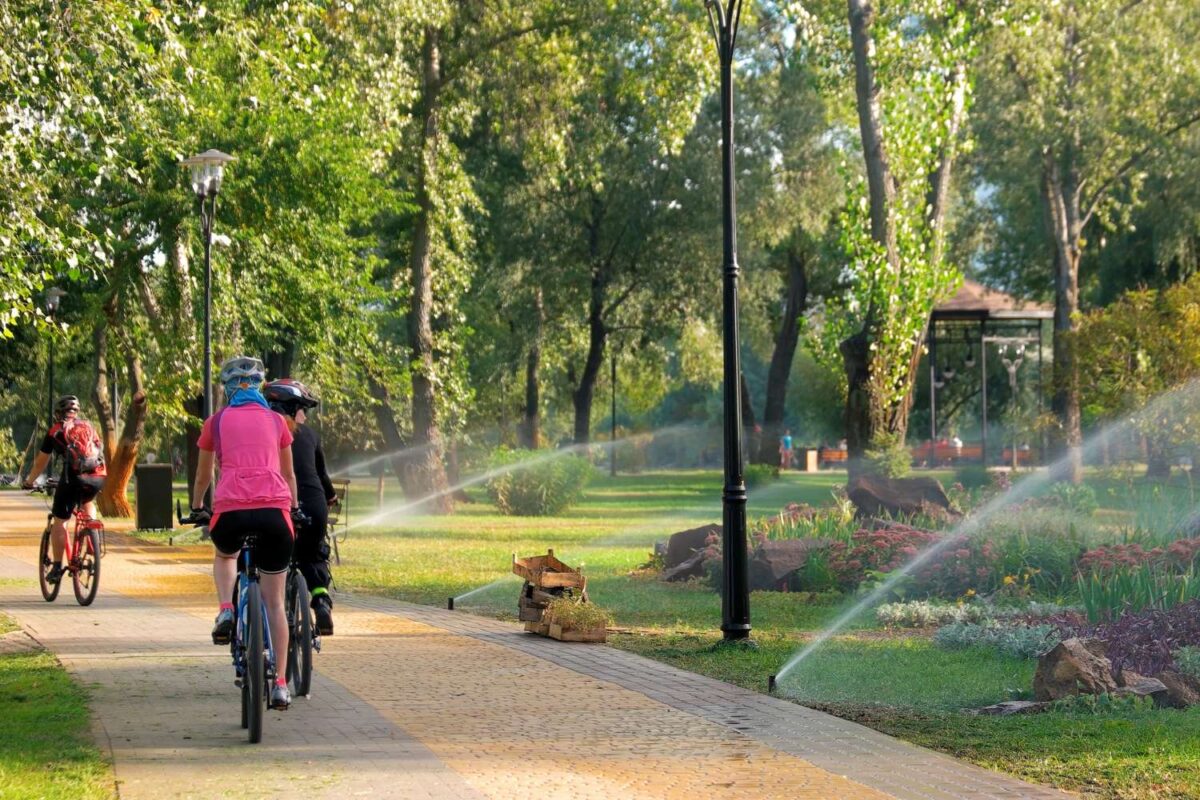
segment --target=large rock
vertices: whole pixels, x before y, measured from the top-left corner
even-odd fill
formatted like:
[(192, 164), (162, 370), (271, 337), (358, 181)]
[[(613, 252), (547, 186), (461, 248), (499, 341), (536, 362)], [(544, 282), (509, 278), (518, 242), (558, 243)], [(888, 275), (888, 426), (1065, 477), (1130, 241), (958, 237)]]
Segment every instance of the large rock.
[(1058, 700), (1072, 695), (1113, 693), (1119, 688), (1113, 676), (1111, 664), (1106, 656), (1104, 643), (1097, 639), (1086, 639), (1072, 638), (1064, 641), (1039, 658), (1033, 685), (1035, 697), (1042, 701)]
[(925, 514), (937, 517), (950, 518), (958, 516), (940, 483), (934, 479), (925, 477), (898, 479), (891, 479), (868, 475), (858, 475), (849, 481), (847, 493), (862, 518), (885, 516), (896, 518)]
[(750, 586), (752, 590), (774, 590), (804, 566), (811, 552), (828, 547), (831, 542), (827, 539), (807, 538), (801, 539), (774, 541), (766, 541), (756, 548), (749, 563)]
[(1120, 696), (1152, 697), (1158, 705), (1162, 705), (1168, 696), (1168, 690), (1164, 682), (1156, 678), (1146, 677), (1127, 669), (1122, 669), (1117, 677), (1118, 688), (1113, 694)]
[(664, 569), (661, 575), (661, 579), (668, 582), (681, 581), (696, 577), (703, 577), (705, 573), (705, 551), (701, 549), (693, 554), (689, 559), (673, 567)]
[(712, 534), (721, 536), (721, 524), (709, 524), (698, 528), (687, 530), (673, 534), (668, 541), (664, 565), (664, 569), (670, 569), (678, 566), (692, 558), (695, 553), (704, 549), (708, 538)]
[(967, 711), (972, 715), (983, 715), (1006, 716), (1036, 713), (1047, 711), (1053, 703), (1021, 700), (1001, 702), (997, 704)]
[(1166, 689), (1165, 696), (1156, 696), (1156, 701), (1160, 705), (1176, 708), (1185, 708), (1196, 705), (1200, 705), (1200, 682), (1190, 676), (1172, 671), (1164, 671), (1157, 676), (1158, 680), (1162, 682)]

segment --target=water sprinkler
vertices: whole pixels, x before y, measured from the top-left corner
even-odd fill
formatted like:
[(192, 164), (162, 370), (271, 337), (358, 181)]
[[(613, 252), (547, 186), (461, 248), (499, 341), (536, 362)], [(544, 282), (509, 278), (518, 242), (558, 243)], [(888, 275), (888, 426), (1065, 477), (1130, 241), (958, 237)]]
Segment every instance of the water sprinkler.
[(447, 608), (449, 611), (453, 611), (455, 607), (455, 597), (449, 597), (448, 599)]
[(774, 694), (777, 688), (776, 675), (770, 675), (768, 678), (768, 694)]

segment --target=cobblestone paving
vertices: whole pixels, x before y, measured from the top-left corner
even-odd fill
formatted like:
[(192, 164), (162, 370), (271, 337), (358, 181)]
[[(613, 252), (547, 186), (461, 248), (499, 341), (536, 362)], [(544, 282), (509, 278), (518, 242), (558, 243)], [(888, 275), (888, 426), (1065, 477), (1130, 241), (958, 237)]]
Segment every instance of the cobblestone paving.
[(47, 605), (31, 581), (37, 532), (45, 521), (41, 503), (0, 492), (0, 609), (12, 615), (91, 689), (97, 737), (113, 756), (121, 797), (244, 797), (551, 798), (903, 798), (1066, 797), (902, 743), (848, 722), (602, 646), (567, 645), (525, 635), (512, 624), (382, 599), (340, 596), (337, 633), (318, 656), (312, 699), (298, 700), (287, 713), (269, 712), (262, 745), (248, 746), (237, 723), (237, 696), (226, 650), (207, 645), (212, 590), (205, 548), (167, 548), (111, 536), (98, 599), (91, 609), (78, 609), (69, 593)]

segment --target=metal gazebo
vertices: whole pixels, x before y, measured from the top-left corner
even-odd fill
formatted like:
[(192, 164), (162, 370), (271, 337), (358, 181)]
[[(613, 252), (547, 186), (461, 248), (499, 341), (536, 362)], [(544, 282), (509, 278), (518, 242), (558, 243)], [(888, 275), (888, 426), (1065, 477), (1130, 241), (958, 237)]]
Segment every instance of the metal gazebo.
[[(971, 279), (966, 279), (955, 295), (934, 308), (926, 338), (929, 385), (930, 435), (935, 447), (937, 440), (937, 391), (959, 374), (958, 364), (952, 365), (944, 355), (939, 366), (939, 349), (954, 345), (966, 345), (968, 354), (961, 363), (964, 376), (978, 364), (982, 414), (980, 459), (984, 465), (988, 464), (988, 446), (987, 363), (989, 346), (997, 347), (1009, 373), (1011, 387), (1016, 393), (1016, 373), (1028, 349), (1036, 347), (1036, 357), (1039, 412), (1043, 405), (1044, 322), (1053, 318), (1053, 308), (1045, 304), (1020, 300), (1006, 293), (989, 288)], [(1016, 460), (1016, 442), (1012, 458)]]

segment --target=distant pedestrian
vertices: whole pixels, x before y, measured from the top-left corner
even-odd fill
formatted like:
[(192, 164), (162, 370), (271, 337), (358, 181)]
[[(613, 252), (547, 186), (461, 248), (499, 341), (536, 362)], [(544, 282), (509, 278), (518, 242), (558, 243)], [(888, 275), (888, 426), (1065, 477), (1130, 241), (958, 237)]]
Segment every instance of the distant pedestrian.
[(785, 430), (785, 434), (781, 437), (779, 449), (780, 461), (780, 470), (791, 469), (793, 452), (793, 441), (790, 430)]

